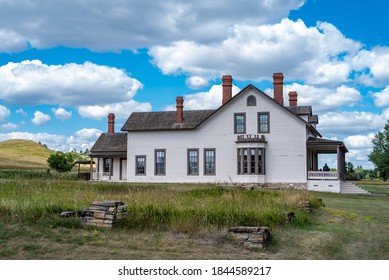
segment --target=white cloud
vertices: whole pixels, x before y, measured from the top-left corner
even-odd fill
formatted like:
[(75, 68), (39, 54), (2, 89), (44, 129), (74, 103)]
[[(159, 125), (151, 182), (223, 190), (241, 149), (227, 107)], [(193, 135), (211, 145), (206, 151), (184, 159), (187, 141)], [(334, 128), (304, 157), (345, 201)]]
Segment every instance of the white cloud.
[(71, 111), (67, 111), (63, 108), (61, 107), (56, 109), (52, 108), (52, 110), (54, 113), (56, 118), (62, 120), (60, 121), (64, 121), (71, 118), (72, 114), (72, 112)]
[[(361, 150), (351, 149), (347, 155), (347, 160), (353, 161), (355, 166), (355, 160), (356, 161), (363, 162), (367, 162), (368, 160), (368, 154), (370, 154), (371, 153), (367, 150)], [(356, 164), (359, 165), (357, 162)]]
[(4, 35), (0, 37), (0, 50), (9, 51), (23, 47), (27, 48), (27, 43), (36, 48), (48, 48), (59, 45), (79, 48), (83, 47), (100, 51), (119, 51), (123, 49), (136, 49), (183, 39), (189, 39), (201, 42), (212, 42), (225, 37), (225, 32), (238, 21), (248, 24), (257, 24), (274, 23), (287, 16), (291, 10), (297, 9), (304, 4), (305, 0), (265, 0), (261, 1), (243, 0), (239, 1), (229, 0), (213, 0), (185, 1), (181, 0), (147, 1), (142, 0), (122, 1), (69, 0), (56, 2), (54, 7), (52, 0), (32, 1), (0, 1), (0, 22)]
[(101, 105), (80, 106), (78, 109), (78, 113), (82, 116), (86, 118), (99, 120), (105, 117), (107, 117), (108, 113), (114, 113), (117, 119), (126, 119), (130, 116), (132, 112), (144, 112), (151, 111), (152, 107), (150, 103), (141, 103), (131, 100), (127, 102), (115, 103), (105, 105)]
[(20, 109), (16, 110), (16, 113), (19, 114), (20, 114), (25, 117), (27, 116), (27, 114), (22, 108), (18, 108)]
[[(222, 85), (213, 85), (209, 91), (205, 92), (201, 92), (193, 94), (184, 95), (184, 110), (193, 110), (212, 109), (216, 109), (222, 105)], [(176, 110), (176, 104), (172, 104), (164, 108), (167, 111), (172, 111)], [(233, 96), (241, 90), (233, 84), (232, 91)]]
[(347, 147), (352, 148), (371, 148), (372, 146), (372, 139), (373, 141), (375, 134), (373, 133), (371, 133), (367, 135), (355, 135), (349, 136), (347, 137), (343, 140)]
[(389, 82), (389, 70), (387, 66), (389, 63), (389, 47), (383, 47), (379, 46), (374, 48), (371, 50), (365, 50), (367, 49), (360, 50), (356, 56), (352, 58), (350, 62), (353, 68), (358, 71), (357, 74), (356, 80), (361, 83), (370, 86), (379, 87), (385, 85)]
[(226, 35), (226, 39), (221, 42), (209, 44), (203, 44), (187, 40), (176, 41), (169, 45), (161, 45), (150, 48), (149, 54), (154, 58), (154, 62), (165, 74), (186, 73), (192, 76), (198, 76), (209, 79), (228, 73), (238, 79), (251, 80), (257, 81), (270, 78), (271, 73), (282, 71), (288, 79), (302, 79), (311, 84), (339, 84), (347, 81), (350, 73), (351, 68), (344, 57), (355, 55), (361, 47), (360, 43), (346, 38), (336, 27), (328, 23), (319, 22), (316, 27), (308, 27), (300, 20), (294, 22), (289, 19), (283, 19), (280, 23), (257, 26), (240, 24), (236, 26)]
[(383, 128), (387, 120), (389, 120), (389, 109), (385, 109), (380, 115), (369, 112), (361, 112), (357, 111), (349, 112), (330, 112), (320, 116), (319, 121), (318, 130), (322, 132), (330, 133), (345, 134), (352, 135), (360, 133), (367, 134), (370, 132), (375, 132)]
[(39, 142), (48, 146), (49, 149), (53, 150), (66, 152), (71, 151), (75, 149), (78, 151), (87, 149), (85, 148), (91, 149), (91, 148), (97, 139), (99, 134), (97, 129), (90, 129), (86, 128), (80, 130), (76, 132), (76, 136), (68, 136), (56, 134), (42, 133), (16, 132), (0, 133), (0, 141), (3, 141), (13, 139), (20, 139), (31, 140), (38, 143)]
[(31, 121), (33, 124), (38, 125), (38, 126), (47, 124), (51, 119), (51, 117), (50, 116), (39, 111), (36, 111), (34, 114), (34, 118), (31, 119)]
[(27, 43), (25, 38), (24, 38), (19, 34), (11, 30), (3, 29), (5, 28), (0, 28), (0, 52), (7, 52), (12, 53), (20, 51), (26, 48), (27, 47)]
[(27, 61), (19, 63), (9, 63), (0, 67), (0, 99), (12, 104), (27, 105), (40, 105), (44, 104), (51, 105), (74, 106), (94, 104), (103, 104), (128, 101), (133, 98), (137, 90), (143, 87), (139, 81), (128, 76), (123, 70), (112, 67), (98, 65), (88, 62), (81, 64), (70, 63), (63, 65), (47, 65), (38, 60)]
[(10, 110), (4, 106), (0, 105), (0, 123), (5, 122), (6, 118), (8, 118), (10, 114)]
[(192, 76), (194, 77), (187, 78), (186, 81), (187, 86), (193, 89), (195, 89), (203, 87), (210, 85), (209, 84), (207, 80), (201, 77), (197, 76)]
[(346, 161), (349, 161), (353, 163), (354, 167), (361, 166), (366, 169), (374, 169), (374, 167), (373, 163), (369, 160), (368, 156), (371, 152), (371, 149), (367, 148), (365, 149), (349, 149), (349, 151), (346, 155)]
[(346, 160), (352, 162), (356, 166), (362, 166), (367, 169), (373, 169), (374, 167), (373, 163), (369, 161), (368, 155), (372, 152), (372, 148), (373, 146), (372, 141), (375, 137), (375, 133), (370, 133), (366, 135), (353, 135), (346, 137), (343, 141), (350, 152), (346, 154)]
[(17, 125), (13, 123), (8, 122), (8, 123), (1, 124), (0, 126), (0, 130), (13, 130), (18, 128), (18, 125)]
[(95, 140), (99, 137), (102, 132), (101, 130), (94, 128), (84, 128), (76, 132), (76, 134), (80, 139), (87, 140)]
[(389, 86), (388, 86), (380, 92), (375, 93), (373, 94), (374, 100), (375, 105), (379, 107), (385, 107), (389, 106)]
[[(338, 87), (333, 89), (331, 88), (311, 86), (312, 85), (304, 85), (296, 83), (290, 84), (284, 84), (284, 102), (285, 106), (289, 105), (288, 101), (289, 97), (288, 95), (289, 91), (297, 91), (298, 95), (298, 105), (312, 106), (315, 113), (334, 109), (344, 107), (351, 107), (359, 103), (362, 99), (362, 95), (357, 89), (344, 85)], [(265, 91), (268, 95), (273, 97), (273, 89), (266, 89)]]

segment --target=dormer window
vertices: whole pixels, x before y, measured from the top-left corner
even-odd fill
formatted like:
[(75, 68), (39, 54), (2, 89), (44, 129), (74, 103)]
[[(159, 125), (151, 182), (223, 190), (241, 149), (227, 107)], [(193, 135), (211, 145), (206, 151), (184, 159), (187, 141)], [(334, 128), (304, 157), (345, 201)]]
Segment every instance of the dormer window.
[(247, 99), (247, 106), (256, 106), (256, 97), (252, 95), (250, 95)]

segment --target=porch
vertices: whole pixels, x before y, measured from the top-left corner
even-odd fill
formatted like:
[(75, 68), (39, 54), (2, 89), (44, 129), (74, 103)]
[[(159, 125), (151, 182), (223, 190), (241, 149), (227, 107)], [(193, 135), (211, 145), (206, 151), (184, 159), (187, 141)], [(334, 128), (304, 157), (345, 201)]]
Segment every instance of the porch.
[[(345, 161), (345, 155), (348, 151), (343, 142), (332, 140), (319, 138), (309, 137), (307, 141), (307, 186), (308, 190), (341, 193), (342, 184), (345, 180), (346, 176)], [(336, 168), (327, 171), (319, 167), (319, 155), (323, 154), (336, 154)]]
[(95, 155), (91, 155), (91, 160), (96, 159), (96, 167), (94, 171), (91, 164), (90, 171), (90, 180), (97, 181), (104, 181), (121, 182), (127, 181), (127, 160), (126, 155), (120, 154), (114, 156), (110, 155), (99, 155), (93, 154)]

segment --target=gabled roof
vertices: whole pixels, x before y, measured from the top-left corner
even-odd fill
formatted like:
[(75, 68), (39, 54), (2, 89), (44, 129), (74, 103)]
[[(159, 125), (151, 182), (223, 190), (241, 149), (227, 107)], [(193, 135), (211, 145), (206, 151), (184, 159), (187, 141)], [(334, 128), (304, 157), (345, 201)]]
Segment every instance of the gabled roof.
[(216, 111), (214, 110), (192, 110), (188, 111), (183, 111), (183, 124), (176, 124), (176, 111), (160, 112), (144, 112), (132, 113), (124, 125), (121, 130), (124, 131), (142, 131), (165, 130), (188, 130), (196, 128), (198, 126), (211, 115)]
[[(204, 123), (226, 107), (233, 103), (237, 98), (249, 89), (253, 89), (266, 98), (267, 98), (276, 105), (292, 116), (305, 123), (309, 129), (317, 135), (321, 137), (321, 134), (309, 123), (298, 116), (290, 110), (277, 102), (271, 97), (266, 94), (253, 85), (249, 84), (227, 102), (215, 110), (204, 110), (184, 111), (183, 123), (179, 124), (175, 123), (176, 111), (160, 112), (144, 112), (132, 113), (124, 125), (121, 130), (130, 132), (143, 131), (166, 130), (190, 130), (195, 129)], [(305, 112), (309, 107), (312, 112), (311, 106), (297, 106), (297, 108), (306, 108), (301, 110)]]
[(285, 107), (287, 108), (295, 114), (298, 115), (312, 115), (312, 107), (310, 106), (288, 106), (290, 107)]
[(91, 152), (90, 156), (126, 156), (127, 152), (127, 133), (102, 133), (96, 142), (93, 146), (90, 151)]

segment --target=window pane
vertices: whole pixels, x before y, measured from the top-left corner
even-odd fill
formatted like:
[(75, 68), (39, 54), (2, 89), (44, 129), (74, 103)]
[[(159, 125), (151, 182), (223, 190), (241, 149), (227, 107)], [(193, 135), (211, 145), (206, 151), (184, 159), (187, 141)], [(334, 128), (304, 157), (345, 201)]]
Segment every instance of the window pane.
[(269, 132), (269, 117), (268, 113), (263, 113), (265, 114), (259, 114), (259, 132), (261, 133), (265, 133)]
[(255, 150), (257, 149), (250, 149), (250, 172), (251, 174), (255, 174), (256, 173), (255, 170), (256, 161), (255, 156)]
[(113, 170), (114, 169), (110, 168), (111, 163), (111, 159), (109, 158), (104, 158), (103, 161), (103, 172), (109, 173), (111, 170), (111, 175), (113, 174)]
[(198, 175), (198, 150), (189, 150), (188, 153), (188, 174), (191, 175)]
[(261, 148), (240, 148), (239, 147), (237, 155), (238, 159), (237, 165), (238, 163), (238, 174), (244, 174), (257, 175), (261, 174), (261, 175), (265, 174), (264, 165), (265, 167), (264, 160), (264, 155), (265, 149)]
[(249, 96), (247, 99), (247, 106), (256, 106), (256, 98), (253, 96)]
[(258, 149), (258, 160), (257, 158), (258, 164), (258, 172), (259, 174), (263, 174), (262, 167), (262, 149)]
[(235, 117), (235, 133), (245, 133), (245, 115), (243, 114), (236, 114)]
[(241, 166), (242, 153), (242, 149), (238, 149), (238, 163), (237, 161), (238, 167), (238, 174), (241, 174), (242, 173)]
[(104, 158), (103, 161), (103, 172), (109, 172), (109, 158)]
[(247, 174), (248, 172), (248, 149), (243, 149), (243, 174)]
[(145, 173), (145, 157), (137, 157), (136, 160), (137, 164), (136, 169), (137, 167), (136, 174), (144, 175)]
[(205, 150), (205, 175), (215, 175), (215, 151), (213, 150)]
[(155, 174), (158, 175), (165, 175), (165, 151), (163, 150), (157, 150), (156, 153), (156, 158), (155, 156), (156, 161), (155, 166)]

